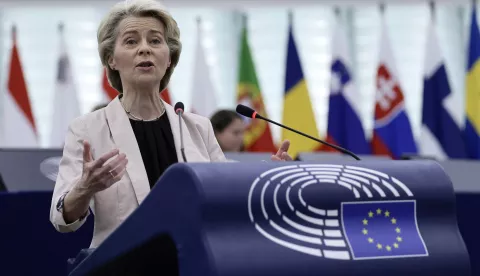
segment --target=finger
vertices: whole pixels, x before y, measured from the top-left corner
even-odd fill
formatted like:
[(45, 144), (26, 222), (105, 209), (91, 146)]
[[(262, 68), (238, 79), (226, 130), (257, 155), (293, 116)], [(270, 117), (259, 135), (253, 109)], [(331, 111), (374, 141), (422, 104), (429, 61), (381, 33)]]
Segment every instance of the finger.
[[(100, 188), (102, 190), (108, 187), (112, 184), (111, 181), (115, 176), (117, 174), (115, 169), (120, 166), (127, 166), (126, 165), (126, 159), (123, 154), (116, 157), (116, 158), (100, 169), (95, 170), (92, 178), (95, 179), (99, 186), (104, 188)], [(123, 169), (120, 167), (118, 170), (119, 172)]]
[(113, 171), (106, 176), (105, 176), (104, 180), (105, 186), (104, 190), (108, 188), (117, 182), (120, 181), (126, 172), (126, 166), (124, 166), (117, 172)]
[(93, 161), (90, 150), (91, 150), (91, 146), (90, 146), (89, 142), (84, 140), (83, 143), (83, 157), (84, 163), (90, 162)]
[(123, 177), (126, 172), (126, 167), (123, 167), (123, 169), (115, 175), (114, 179), (114, 183), (120, 181), (122, 177)]
[(281, 159), (287, 161), (291, 161), (293, 160), (291, 156), (286, 152), (284, 152), (283, 154), (282, 152), (282, 156)]
[(119, 151), (118, 149), (114, 149), (107, 153), (101, 156), (101, 157), (94, 161), (93, 168), (97, 168), (102, 167), (104, 163), (119, 153)]
[(123, 153), (121, 154), (120, 154), (116, 157), (107, 163), (99, 170), (99, 174), (103, 175), (115, 169), (120, 163), (126, 159), (126, 155)]
[(271, 158), (272, 161), (281, 161), (281, 158), (276, 155), (272, 155)]
[(290, 145), (290, 141), (288, 140), (284, 140), (280, 148), (281, 151), (283, 152), (287, 152), (288, 150)]
[(288, 140), (284, 140), (281, 145), (276, 155), (280, 158), (283, 153), (283, 152), (287, 152), (289, 148), (290, 144), (290, 141)]
[(124, 158), (126, 159), (124, 159), (112, 170), (111, 170), (114, 175), (116, 175), (120, 173), (121, 171), (125, 169), (128, 162), (128, 159)]

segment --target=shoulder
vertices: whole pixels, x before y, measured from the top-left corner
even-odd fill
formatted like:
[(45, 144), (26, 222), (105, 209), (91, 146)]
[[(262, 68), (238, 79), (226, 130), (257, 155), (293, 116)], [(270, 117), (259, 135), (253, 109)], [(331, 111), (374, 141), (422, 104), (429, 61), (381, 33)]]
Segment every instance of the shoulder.
[[(184, 112), (182, 116), (182, 118), (187, 125), (195, 125), (204, 127), (208, 128), (211, 124), (210, 119), (194, 113), (188, 112)], [(174, 114), (177, 116), (174, 110), (174, 107), (166, 103), (165, 102), (165, 107), (169, 113)]]
[(200, 132), (203, 137), (208, 138), (213, 130), (211, 123), (209, 119), (203, 116), (193, 113), (187, 112), (182, 116), (185, 123), (189, 129), (195, 129), (199, 132)]
[(196, 122), (200, 124), (206, 125), (207, 127), (210, 123), (210, 121), (209, 119), (205, 117), (194, 113), (186, 112), (185, 112), (183, 116), (185, 120), (188, 120), (192, 122)]
[(83, 131), (85, 131), (87, 125), (88, 126), (93, 126), (100, 122), (105, 120), (106, 116), (105, 115), (105, 108), (102, 108), (97, 110), (80, 116), (71, 121), (69, 128), (74, 132)]
[(82, 124), (96, 121), (103, 120), (106, 118), (105, 115), (105, 108), (102, 108), (95, 111), (87, 113), (78, 117), (72, 121), (72, 125)]

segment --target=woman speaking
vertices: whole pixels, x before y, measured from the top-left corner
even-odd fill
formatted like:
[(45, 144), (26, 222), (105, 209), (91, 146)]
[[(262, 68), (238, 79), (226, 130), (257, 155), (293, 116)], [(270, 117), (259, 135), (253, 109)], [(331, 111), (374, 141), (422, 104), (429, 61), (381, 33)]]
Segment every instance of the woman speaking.
[[(172, 164), (181, 161), (179, 121), (173, 107), (160, 100), (160, 93), (165, 89), (178, 62), (181, 51), (180, 32), (175, 20), (168, 14), (160, 4), (152, 0), (123, 1), (115, 5), (99, 25), (97, 36), (99, 53), (102, 63), (107, 69), (109, 82), (120, 94), (105, 107), (76, 119), (69, 126), (51, 205), (50, 220), (59, 232), (69, 232), (77, 230), (84, 222), (91, 209), (94, 214), (94, 233), (90, 247), (97, 247), (139, 206), (163, 172)], [(190, 162), (224, 162), (226, 159), (216, 139), (209, 119), (190, 113), (185, 113), (181, 122), (184, 134), (185, 154)], [(272, 159), (278, 161), (291, 159), (287, 152), (289, 144), (286, 140)]]

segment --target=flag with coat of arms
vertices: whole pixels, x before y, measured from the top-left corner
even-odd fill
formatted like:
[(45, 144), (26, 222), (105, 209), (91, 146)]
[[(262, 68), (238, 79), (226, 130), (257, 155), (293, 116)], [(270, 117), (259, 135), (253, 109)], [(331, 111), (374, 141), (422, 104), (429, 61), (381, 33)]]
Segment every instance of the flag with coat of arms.
[(384, 17), (382, 15), (380, 46), (380, 55), (376, 78), (376, 88), (374, 122), (374, 128), (372, 142), (372, 153), (376, 155), (384, 155), (389, 156), (394, 159), (399, 159), (405, 154), (417, 154), (417, 146), (415, 142), (410, 122), (405, 106), (404, 94), (402, 90), (392, 51)]

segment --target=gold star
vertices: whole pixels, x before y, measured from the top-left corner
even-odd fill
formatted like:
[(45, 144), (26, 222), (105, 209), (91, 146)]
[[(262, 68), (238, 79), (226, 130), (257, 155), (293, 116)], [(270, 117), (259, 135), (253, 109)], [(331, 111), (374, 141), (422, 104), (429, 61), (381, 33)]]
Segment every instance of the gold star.
[(374, 239), (370, 237), (369, 239), (368, 237), (368, 242), (371, 243), (375, 242), (374, 241)]
[(403, 241), (402, 237), (399, 236), (396, 238), (398, 242), (402, 242)]
[(394, 248), (399, 248), (399, 245), (396, 243), (393, 244)]
[(364, 219), (363, 222), (364, 225), (368, 225), (368, 220), (366, 219)]
[(368, 234), (368, 230), (364, 228), (362, 231), (363, 234), (366, 235)]
[(389, 217), (390, 213), (388, 210), (384, 213), (385, 215), (385, 217)]
[(371, 210), (368, 214), (368, 215), (370, 218), (373, 217), (374, 214)]
[(397, 220), (394, 218), (391, 219), (392, 224), (396, 224)]
[(386, 247), (387, 251), (391, 251), (392, 248), (388, 245)]
[(377, 215), (381, 215), (382, 211), (380, 208), (376, 210), (377, 214)]
[(382, 244), (377, 243), (377, 247), (380, 251), (381, 250), (383, 246), (382, 245)]
[(396, 233), (401, 233), (401, 229), (398, 227), (395, 229)]

